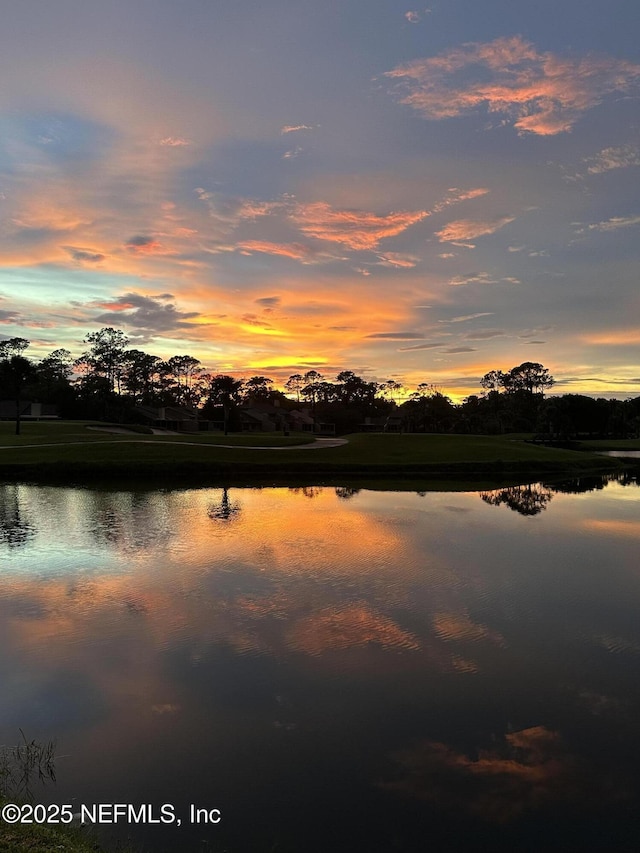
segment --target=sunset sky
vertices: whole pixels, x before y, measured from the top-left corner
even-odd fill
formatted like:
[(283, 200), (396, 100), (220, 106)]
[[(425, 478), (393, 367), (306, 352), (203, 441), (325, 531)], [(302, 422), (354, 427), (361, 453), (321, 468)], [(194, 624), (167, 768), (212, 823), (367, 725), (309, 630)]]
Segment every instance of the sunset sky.
[(315, 368), (331, 379), (344, 368), (370, 379), (434, 383), (456, 399), (479, 390), (479, 378), (489, 370), (539, 360), (557, 377), (555, 392), (623, 397), (640, 396), (640, 98), (640, 22), (637, 0), (537, 0), (435, 0), (427, 8), (388, 0), (22, 0), (4, 4), (0, 40), (0, 338), (27, 337), (35, 358), (63, 346), (79, 356), (85, 334), (107, 325), (124, 330), (134, 346), (163, 357), (186, 353), (197, 356), (209, 370), (247, 377), (260, 372), (278, 380)]

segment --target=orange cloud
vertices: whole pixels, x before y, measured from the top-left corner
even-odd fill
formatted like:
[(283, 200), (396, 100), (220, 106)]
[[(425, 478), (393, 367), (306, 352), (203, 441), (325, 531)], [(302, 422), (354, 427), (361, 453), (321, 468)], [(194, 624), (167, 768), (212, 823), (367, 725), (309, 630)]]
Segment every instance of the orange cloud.
[(619, 346), (631, 344), (632, 345), (640, 344), (640, 330), (636, 329), (622, 329), (603, 333), (598, 333), (587, 335), (582, 339), (587, 343), (600, 345)]
[(490, 190), (487, 188), (473, 188), (469, 190), (461, 190), (456, 187), (448, 189), (446, 197), (435, 204), (431, 210), (431, 213), (438, 213), (450, 206), (454, 204), (486, 195)]
[(530, 815), (550, 804), (578, 806), (584, 809), (607, 802), (618, 802), (630, 799), (631, 791), (622, 779), (603, 778), (580, 757), (570, 752), (558, 733), (543, 726), (535, 726), (507, 734), (490, 748), (480, 749), (472, 757), (441, 742), (425, 741), (393, 755), (398, 767), (398, 778), (381, 786), (439, 805), (441, 810), (457, 815), (470, 814), (488, 822), (504, 824), (525, 814)]
[(388, 253), (378, 255), (379, 261), (379, 265), (395, 268), (414, 268), (421, 259), (413, 255), (391, 252), (386, 252)]
[(376, 643), (385, 648), (402, 648), (416, 650), (420, 648), (420, 643), (414, 635), (401, 629), (395, 622), (386, 616), (373, 610), (365, 602), (337, 609), (333, 607), (321, 610), (305, 618), (299, 619), (288, 633), (287, 645), (308, 654), (318, 655), (328, 650), (338, 650)]
[(414, 224), (421, 221), (428, 216), (429, 212), (424, 210), (418, 211), (393, 212), (386, 215), (378, 215), (370, 212), (354, 210), (336, 210), (324, 201), (306, 204), (297, 204), (291, 215), (298, 228), (305, 234), (316, 239), (338, 243), (354, 250), (375, 250), (382, 239), (398, 235)]
[(494, 233), (514, 220), (516, 216), (504, 216), (491, 220), (479, 221), (466, 219), (453, 221), (440, 230), (436, 234), (440, 242), (455, 242), (469, 240), (485, 235)]
[(611, 535), (618, 537), (628, 537), (634, 539), (638, 539), (640, 532), (640, 522), (621, 520), (605, 520), (591, 519), (583, 522), (583, 526), (588, 530)]
[(303, 263), (307, 264), (316, 262), (321, 259), (335, 259), (335, 256), (319, 252), (312, 247), (299, 243), (295, 243), (281, 244), (268, 241), (253, 240), (238, 242), (236, 248), (247, 253), (256, 252), (285, 257), (301, 261)]
[[(467, 114), (482, 107), (492, 113), (501, 114), (522, 133), (553, 135), (568, 131), (585, 112), (599, 104), (609, 93), (630, 91), (640, 79), (640, 65), (611, 57), (565, 58), (537, 51), (533, 45), (518, 36), (500, 38), (488, 43), (467, 43), (430, 58), (416, 60), (386, 72), (385, 76), (399, 81), (400, 102), (410, 106), (426, 118), (441, 119)], [(468, 72), (461, 83), (461, 72)]]

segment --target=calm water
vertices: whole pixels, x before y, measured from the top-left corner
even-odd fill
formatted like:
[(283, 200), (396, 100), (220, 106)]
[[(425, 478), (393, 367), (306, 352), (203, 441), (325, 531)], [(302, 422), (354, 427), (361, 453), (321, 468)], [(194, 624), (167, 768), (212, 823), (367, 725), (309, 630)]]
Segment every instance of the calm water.
[[(414, 493), (325, 488), (130, 492), (7, 485), (0, 488), (0, 740), (15, 744), (20, 726), (30, 738), (57, 738), (57, 783), (36, 790), (38, 802), (173, 804), (182, 826), (115, 827), (117, 838), (132, 837), (147, 850), (307, 853), (476, 850), (532, 851), (639, 850), (640, 846), (640, 538), (639, 489), (634, 479), (586, 478), (578, 481), (484, 492)], [(218, 827), (188, 826), (191, 803), (223, 813)]]

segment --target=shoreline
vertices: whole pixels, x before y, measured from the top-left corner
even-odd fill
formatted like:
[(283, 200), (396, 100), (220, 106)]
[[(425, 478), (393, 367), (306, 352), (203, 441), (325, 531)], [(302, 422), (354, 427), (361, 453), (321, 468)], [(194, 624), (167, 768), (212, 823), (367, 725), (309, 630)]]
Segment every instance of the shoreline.
[(566, 478), (640, 471), (640, 464), (603, 456), (597, 463), (591, 458), (573, 461), (571, 465), (559, 460), (474, 462), (468, 461), (403, 465), (384, 463), (370, 465), (354, 464), (294, 464), (271, 466), (242, 462), (168, 461), (160, 465), (154, 462), (128, 463), (124, 464), (76, 462), (59, 460), (42, 463), (18, 463), (0, 466), (0, 480), (4, 483), (23, 483), (49, 485), (108, 486), (115, 483), (154, 488), (183, 488), (192, 486), (229, 487), (254, 487), (300, 485), (343, 485), (357, 481), (366, 485), (374, 482), (407, 484), (414, 483), (428, 488), (430, 483), (457, 485), (462, 481), (471, 484), (503, 483), (532, 482), (541, 478)]

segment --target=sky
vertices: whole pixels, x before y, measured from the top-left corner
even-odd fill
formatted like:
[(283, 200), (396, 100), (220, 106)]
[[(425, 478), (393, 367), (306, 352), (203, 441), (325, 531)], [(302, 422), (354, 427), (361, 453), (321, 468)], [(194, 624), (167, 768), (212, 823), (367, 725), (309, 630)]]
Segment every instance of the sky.
[(640, 396), (640, 20), (636, 0), (538, 0), (537, 4), (498, 0), (434, 0), (428, 7), (394, 0), (66, 0), (23, 0), (3, 7), (0, 54), (0, 339), (25, 336), (36, 359), (61, 346), (80, 356), (85, 335), (108, 325), (125, 331), (132, 346), (163, 357), (190, 353), (212, 372), (268, 376), (279, 382), (314, 368), (329, 379), (347, 368), (370, 380), (397, 379), (409, 389), (428, 382), (456, 400), (479, 391), (482, 374), (529, 361), (541, 362), (557, 380), (554, 392), (624, 398)]

